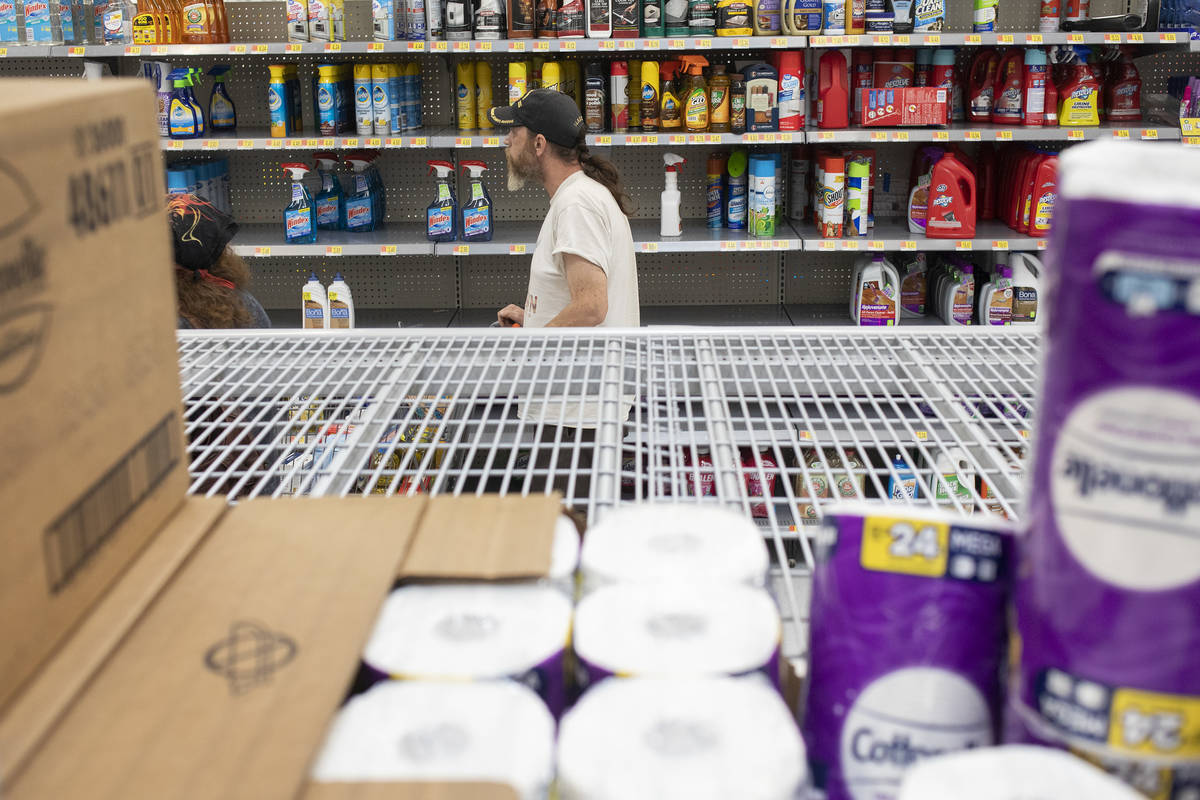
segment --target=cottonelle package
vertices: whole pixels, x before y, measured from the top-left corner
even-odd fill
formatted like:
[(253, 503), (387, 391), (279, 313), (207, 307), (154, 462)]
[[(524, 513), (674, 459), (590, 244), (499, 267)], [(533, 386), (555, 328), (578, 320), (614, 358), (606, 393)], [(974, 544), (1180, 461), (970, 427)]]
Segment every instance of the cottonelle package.
[(920, 760), (946, 752), (992, 745), (998, 734), (1001, 688), (1000, 670), (1005, 647), (1005, 620), (1011, 541), (1003, 525), (936, 512), (912, 513), (888, 506), (855, 504), (839, 507), (818, 531), (811, 606), (809, 687), (803, 727), (814, 785), (830, 800), (893, 800), (906, 770)]
[(558, 784), (560, 800), (631, 800), (636, 797), (669, 800), (794, 800), (805, 783), (804, 747), (790, 712), (770, 683), (757, 675), (743, 678), (608, 679), (589, 691), (563, 719), (558, 740)]
[(580, 682), (587, 686), (613, 675), (640, 677), (736, 675), (760, 672), (777, 685), (781, 625), (778, 611), (767, 591), (734, 584), (724, 585), (681, 583), (617, 585), (597, 589), (582, 600), (577, 611), (574, 630), (574, 648), (580, 662)]
[(589, 529), (581, 551), (580, 568), (584, 592), (615, 583), (658, 582), (664, 580), (687, 580), (702, 583), (722, 582), (765, 586), (768, 564), (768, 556), (763, 536), (750, 520), (732, 511), (716, 506), (699, 507), (679, 504), (633, 504), (613, 511)]
[(1098, 758), (1123, 760), (1153, 768), (1200, 767), (1200, 402), (1200, 176), (1200, 152), (1162, 150), (1151, 145), (1105, 143), (1070, 149), (1062, 158), (1062, 186), (1047, 260), (1052, 324), (1045, 333), (1041, 398), (1016, 602), (1019, 656), (1014, 709), (1037, 734)]

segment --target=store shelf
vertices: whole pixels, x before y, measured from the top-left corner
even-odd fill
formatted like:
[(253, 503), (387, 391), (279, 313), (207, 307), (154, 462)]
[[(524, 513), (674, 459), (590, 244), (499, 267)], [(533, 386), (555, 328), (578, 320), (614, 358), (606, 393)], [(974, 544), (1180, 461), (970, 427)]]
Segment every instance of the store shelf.
[(771, 326), (790, 326), (792, 322), (782, 305), (764, 305), (643, 306), (640, 311), (642, 326), (731, 326), (752, 327)]
[(927, 128), (853, 128), (838, 130), (811, 130), (807, 132), (807, 142), (823, 144), (847, 143), (962, 142), (1057, 141), (1065, 142), (1104, 139), (1180, 140), (1181, 136), (1178, 126), (1161, 125), (1143, 121), (1132, 125), (1106, 124), (1096, 127), (1071, 128), (1059, 127), (1011, 127), (987, 125), (941, 129)]
[[(589, 134), (586, 138), (589, 146), (598, 147), (621, 146), (672, 146), (778, 144), (802, 143), (805, 139), (804, 131), (771, 132), (739, 134), (725, 133), (641, 133), (637, 132), (621, 133)], [(504, 146), (504, 131), (472, 131), (450, 132), (432, 136), (429, 143), (431, 147), (481, 148), (496, 148)]]
[[(457, 314), (455, 309), (394, 308), (372, 308), (356, 307), (355, 312), (357, 329), (381, 328), (385, 329), (408, 328), (447, 328)], [(274, 329), (299, 329), (301, 322), (300, 308), (275, 309), (265, 309)]]
[(810, 38), (809, 46), (815, 48), (941, 46), (947, 47), (964, 46), (1030, 45), (1034, 46), (1075, 44), (1148, 45), (1170, 45), (1185, 47), (1189, 44), (1187, 31), (1171, 32), (1137, 32), (1129, 33), (1057, 32), (1053, 33), (1023, 32), (903, 34), (871, 34), (836, 36), (815, 36)]
[(0, 59), (7, 58), (45, 58), (50, 57), (52, 52), (55, 48), (51, 46), (45, 46), (33, 45), (29, 46), (23, 45), (0, 46)]
[(220, 134), (194, 139), (174, 139), (164, 138), (160, 140), (162, 149), (168, 151), (288, 150), (286, 151), (339, 149), (423, 149), (433, 147), (453, 147), (453, 136), (438, 137), (423, 131), (417, 131), (397, 137), (316, 136), (270, 137), (268, 129), (252, 128), (229, 134)]
[(340, 231), (320, 231), (318, 241), (312, 244), (290, 244), (284, 241), (281, 223), (277, 225), (258, 224), (241, 226), (232, 244), (234, 251), (244, 257), (309, 256), (367, 256), (371, 255), (406, 256), (434, 254), (433, 243), (426, 241), (424, 227), (416, 224), (391, 224), (371, 232), (355, 233)]
[(818, 236), (814, 226), (807, 226), (803, 229), (804, 251), (831, 252), (954, 251), (965, 252), (984, 251), (1037, 251), (1046, 249), (1047, 240), (1020, 234), (1000, 222), (992, 221), (978, 223), (975, 238), (958, 240), (952, 239), (933, 239), (911, 233), (905, 224), (894, 220), (877, 221), (870, 237), (834, 239), (828, 239)]

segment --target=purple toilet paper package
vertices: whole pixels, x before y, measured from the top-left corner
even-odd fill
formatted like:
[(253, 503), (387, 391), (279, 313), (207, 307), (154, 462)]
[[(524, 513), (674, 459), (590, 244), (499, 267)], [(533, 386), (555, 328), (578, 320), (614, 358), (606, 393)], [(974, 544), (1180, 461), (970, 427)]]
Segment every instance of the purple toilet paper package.
[(945, 752), (994, 744), (998, 737), (1012, 540), (1006, 524), (934, 512), (908, 513), (882, 506), (842, 506), (819, 530), (811, 609), (809, 687), (803, 727), (814, 785), (830, 800), (886, 800), (896, 797), (905, 771), (918, 761)]
[(1016, 598), (1020, 657), (1014, 702), (1040, 730), (1093, 757), (1127, 759), (1157, 768), (1200, 763), (1200, 153), (1151, 145), (1108, 142), (1070, 149), (1062, 158), (1062, 197), (1056, 208), (1049, 258), (1051, 321), (1043, 341), (1043, 377)]

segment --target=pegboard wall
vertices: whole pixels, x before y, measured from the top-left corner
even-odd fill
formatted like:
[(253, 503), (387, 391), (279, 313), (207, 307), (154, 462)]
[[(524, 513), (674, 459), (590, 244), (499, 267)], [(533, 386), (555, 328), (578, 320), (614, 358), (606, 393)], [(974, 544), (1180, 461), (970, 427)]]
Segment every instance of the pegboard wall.
[(344, 257), (316, 257), (303, 259), (270, 257), (246, 260), (252, 274), (251, 291), (265, 308), (286, 308), (298, 304), (299, 291), (313, 271), (324, 284), (332, 282), (337, 272), (341, 272), (351, 286), (356, 306), (366, 308), (408, 307), (415, 308), (453, 308), (457, 306), (458, 280), (456, 265), (457, 259), (428, 256), (398, 257)]

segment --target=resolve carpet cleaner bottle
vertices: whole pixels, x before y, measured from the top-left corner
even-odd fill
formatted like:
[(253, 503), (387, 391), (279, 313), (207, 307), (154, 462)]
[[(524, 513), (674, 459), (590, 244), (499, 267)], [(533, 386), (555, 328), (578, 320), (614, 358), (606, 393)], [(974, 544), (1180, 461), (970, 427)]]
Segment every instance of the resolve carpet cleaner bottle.
[(1128, 47), (1122, 47), (1120, 60), (1112, 71), (1111, 78), (1105, 88), (1105, 103), (1108, 121), (1116, 123), (1138, 122), (1143, 119), (1141, 104), (1142, 81)]
[(819, 65), (818, 102), (817, 112), (818, 127), (824, 129), (841, 129), (849, 127), (849, 90), (847, 84), (847, 63), (845, 57), (839, 49), (830, 49), (821, 56)]
[(992, 124), (1016, 126), (1021, 124), (1022, 117), (1024, 70), (1024, 51), (1015, 46), (1004, 53), (999, 63), (994, 83), (994, 95), (991, 119)]
[(974, 237), (976, 229), (976, 183), (974, 174), (953, 153), (947, 152), (933, 166), (930, 174), (929, 197), (925, 234), (928, 238), (969, 239)]
[(315, 243), (317, 239), (317, 232), (315, 208), (312, 198), (304, 184), (304, 178), (310, 170), (305, 163), (282, 163), (282, 168), (289, 173), (292, 181), (291, 200), (283, 212), (286, 241), (291, 244)]
[(993, 49), (981, 49), (976, 55), (971, 64), (968, 83), (967, 120), (973, 124), (987, 124), (991, 122), (992, 111), (994, 100), (995, 82), (1001, 55)]
[(427, 208), (427, 239), (436, 242), (451, 242), (457, 238), (457, 205), (451, 185), (451, 177), (454, 173), (454, 165), (447, 161), (432, 160), (427, 162), (431, 173), (435, 173), (436, 189), (437, 193), (434, 200)]
[(470, 196), (462, 208), (462, 240), (470, 242), (482, 242), (491, 241), (493, 234), (493, 208), (491, 198), (482, 181), (482, 174), (488, 166), (482, 161), (462, 161), (461, 166), (468, 173), (470, 182)]
[(1098, 126), (1100, 122), (1099, 115), (1099, 106), (1101, 90), (1100, 83), (1092, 67), (1086, 62), (1090, 52), (1089, 48), (1076, 46), (1068, 67), (1068, 77), (1059, 88), (1059, 124), (1064, 127)]

